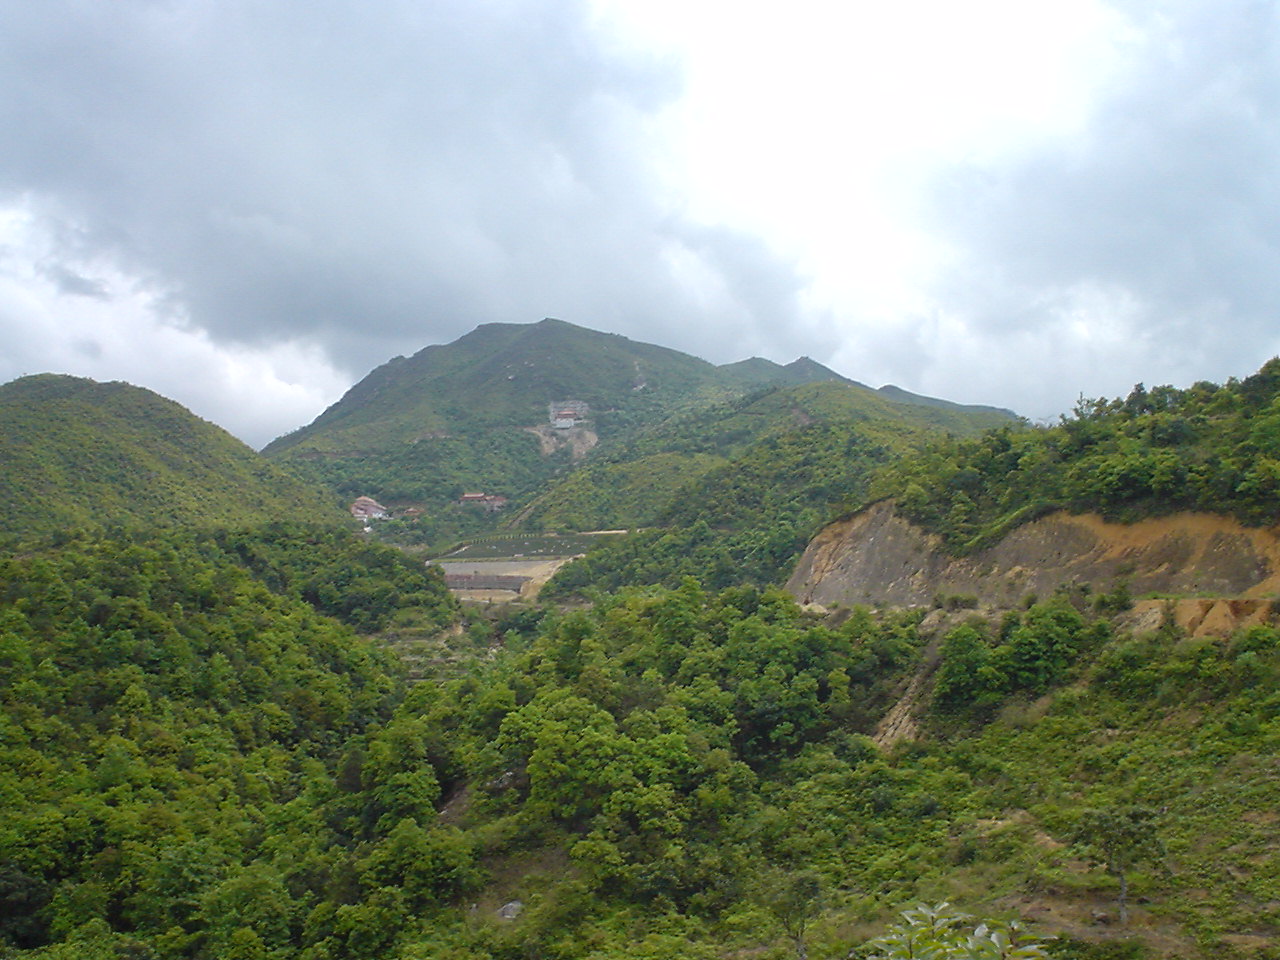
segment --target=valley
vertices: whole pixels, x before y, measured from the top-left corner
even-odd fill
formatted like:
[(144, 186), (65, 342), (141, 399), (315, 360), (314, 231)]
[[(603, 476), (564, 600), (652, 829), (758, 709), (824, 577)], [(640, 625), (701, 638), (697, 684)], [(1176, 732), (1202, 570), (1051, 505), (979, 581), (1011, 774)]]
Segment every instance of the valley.
[[(1228, 383), (1156, 388), (1082, 404), (1055, 426), (1032, 426), (1006, 411), (867, 387), (804, 358), (786, 366), (757, 358), (720, 367), (669, 349), (547, 320), (490, 326), (378, 367), (314, 422), (255, 453), (167, 400), (129, 386), (40, 375), (0, 387), (5, 525), (0, 578), (0, 954), (26, 960), (165, 958), (272, 960), (784, 960), (870, 960), (905, 908), (945, 902), (991, 923), (1026, 922), (1059, 960), (1263, 960), (1280, 955), (1280, 693), (1280, 364)], [(367, 496), (359, 522), (346, 507)]]

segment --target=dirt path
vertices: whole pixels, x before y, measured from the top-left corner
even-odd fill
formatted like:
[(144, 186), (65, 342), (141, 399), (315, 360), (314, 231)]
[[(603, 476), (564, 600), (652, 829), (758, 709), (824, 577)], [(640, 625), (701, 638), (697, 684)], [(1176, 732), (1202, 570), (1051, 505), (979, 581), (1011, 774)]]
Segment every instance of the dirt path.
[(938, 641), (934, 641), (924, 650), (924, 660), (897, 702), (877, 725), (872, 738), (881, 749), (887, 750), (899, 741), (917, 739), (919, 732), (918, 715), (920, 707), (930, 687), (930, 681), (938, 663)]

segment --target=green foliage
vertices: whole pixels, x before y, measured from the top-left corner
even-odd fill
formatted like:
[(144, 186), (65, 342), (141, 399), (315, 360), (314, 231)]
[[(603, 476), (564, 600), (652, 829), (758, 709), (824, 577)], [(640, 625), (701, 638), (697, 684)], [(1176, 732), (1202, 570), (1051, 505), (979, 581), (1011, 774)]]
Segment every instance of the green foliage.
[[(608, 459), (584, 467), (535, 502), (525, 519), (530, 522), (582, 520), (603, 526), (654, 525), (651, 529), (605, 547), (561, 571), (549, 586), (547, 597), (579, 596), (588, 587), (613, 591), (627, 585), (658, 584), (673, 586), (689, 574), (716, 588), (746, 583), (779, 583), (819, 528), (864, 497), (871, 472), (891, 457), (914, 448), (939, 424), (970, 433), (990, 415), (888, 401), (859, 385), (818, 383), (790, 389), (767, 388), (743, 398), (672, 417)], [(677, 453), (683, 458), (684, 472), (669, 469)], [(633, 487), (646, 490), (641, 498), (628, 493)]]
[[(1257, 626), (1229, 640), (1112, 636), (1062, 595), (988, 626), (975, 619), (943, 642), (937, 710), (920, 718), (927, 737), (881, 750), (868, 737), (925, 663), (915, 615), (853, 611), (820, 620), (780, 591), (741, 587), (713, 591), (688, 578), (672, 588), (629, 588), (580, 608), (525, 610), (470, 624), (447, 666), (428, 661), (410, 686), (392, 659), (330, 614), (367, 629), (411, 601), (435, 624), (453, 611), (419, 567), (357, 539), (284, 524), (262, 530), (85, 540), (8, 555), (0, 566), (0, 949), (16, 957), (264, 957), (305, 960), (709, 957), (731, 955), (841, 957), (889, 920), (878, 905), (907, 897), (967, 903), (985, 917), (1019, 903), (1085, 932), (1097, 887), (1111, 892), (1120, 878), (1085, 869), (1071, 839), (1088, 810), (1168, 807), (1158, 831), (1176, 871), (1156, 881), (1145, 858), (1125, 870), (1135, 903), (1134, 941), (1153, 928), (1178, 957), (1236, 957), (1238, 937), (1280, 921), (1273, 847), (1277, 785), (1269, 764), (1280, 748), (1280, 632)], [(972, 922), (932, 930), (936, 949), (998, 950), (1005, 926)], [(1075, 942), (1052, 947), (1060, 956), (1132, 956)], [(497, 906), (518, 898), (526, 908), (514, 921), (496, 918)], [(892, 929), (875, 950), (883, 956), (911, 924)]]
[(314, 525), (278, 523), (255, 529), (222, 530), (196, 537), (206, 551), (217, 549), (242, 566), (274, 591), (302, 599), (324, 614), (330, 615), (366, 633), (383, 629), (397, 612), (412, 608), (420, 626), (442, 628), (457, 620), (457, 605), (445, 587), (440, 571), (393, 549), (340, 530)]
[(994, 641), (985, 636), (985, 625), (978, 621), (955, 628), (944, 638), (934, 695), (936, 703), (945, 710), (982, 716), (1013, 694), (1038, 695), (1066, 679), (1082, 652), (1098, 645), (1109, 633), (1104, 623), (1090, 624), (1061, 597), (1006, 617), (999, 635)]
[(922, 905), (903, 911), (901, 920), (884, 935), (868, 944), (864, 956), (869, 960), (1033, 960), (1049, 957), (1041, 940), (1026, 934), (1017, 921), (1007, 924), (992, 920), (977, 921), (974, 917), (958, 912), (946, 902), (932, 906)]
[(1271, 360), (1254, 376), (1220, 386), (1202, 382), (1184, 390), (1163, 386), (1147, 391), (1140, 383), (1125, 400), (1081, 400), (1072, 415), (1051, 428), (1023, 429), (1001, 428), (975, 439), (937, 439), (918, 456), (893, 460), (880, 469), (870, 485), (868, 500), (895, 498), (902, 515), (942, 535), (949, 549), (962, 554), (987, 546), (1016, 526), (1054, 509), (1097, 512), (1111, 520), (1128, 521), (1187, 509), (1229, 514), (1248, 524), (1274, 523), (1276, 496), (1280, 491), (1280, 405), (1276, 374), (1280, 360)]
[[(175, 533), (110, 540), (73, 540), (57, 548), (4, 558), (0, 566), (0, 785), (7, 813), (0, 827), (0, 946), (41, 956), (268, 956), (292, 955), (298, 945), (328, 938), (314, 923), (328, 911), (394, 883), (397, 899), (413, 909), (445, 902), (475, 882), (471, 843), (434, 822), (439, 788), (428, 734), (391, 721), (402, 692), (398, 663), (301, 601), (309, 579), (340, 566), (354, 577), (381, 575), (403, 603), (424, 602), (423, 615), (443, 624), (455, 608), (436, 579), (389, 563), (390, 552), (325, 528), (276, 527), (269, 533)], [(357, 602), (335, 601), (354, 620), (376, 616), (357, 583)]]
[(822, 878), (815, 871), (803, 870), (794, 873), (774, 870), (764, 874), (758, 882), (755, 897), (781, 927), (786, 937), (793, 942), (798, 957), (802, 959), (808, 956), (805, 934), (811, 922), (821, 909), (823, 890)]
[(118, 382), (102, 384), (67, 376), (43, 375), (22, 378), (0, 387), (0, 529), (25, 536), (77, 528), (240, 525), (283, 519), (338, 524), (342, 517), (334, 504), (320, 491), (263, 458), (224, 431), (149, 391)]
[(368, 494), (387, 504), (417, 504), (425, 513), (399, 535), (436, 544), (493, 526), (494, 517), (457, 507), (454, 502), (464, 490), (481, 490), (517, 499), (527, 497), (571, 464), (568, 447), (546, 454), (529, 428), (547, 424), (549, 402), (574, 398), (590, 404), (589, 430), (603, 442), (625, 435), (701, 395), (728, 389), (710, 363), (681, 353), (548, 319), (534, 325), (487, 324), (451, 344), (428, 347), (409, 358), (397, 357), (373, 371), (310, 425), (273, 442), (263, 451), (348, 498)]

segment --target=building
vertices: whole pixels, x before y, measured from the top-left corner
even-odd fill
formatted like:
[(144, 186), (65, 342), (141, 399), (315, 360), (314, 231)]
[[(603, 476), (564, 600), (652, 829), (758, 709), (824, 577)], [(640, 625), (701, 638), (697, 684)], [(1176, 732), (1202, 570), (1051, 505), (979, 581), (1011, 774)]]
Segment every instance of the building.
[(549, 421), (554, 429), (569, 429), (573, 427), (580, 421), (587, 419), (589, 415), (589, 406), (585, 401), (573, 400), (565, 400), (561, 401), (552, 401), (548, 406)]
[(364, 520), (389, 518), (388, 509), (368, 496), (362, 496), (353, 501), (349, 508), (352, 516)]

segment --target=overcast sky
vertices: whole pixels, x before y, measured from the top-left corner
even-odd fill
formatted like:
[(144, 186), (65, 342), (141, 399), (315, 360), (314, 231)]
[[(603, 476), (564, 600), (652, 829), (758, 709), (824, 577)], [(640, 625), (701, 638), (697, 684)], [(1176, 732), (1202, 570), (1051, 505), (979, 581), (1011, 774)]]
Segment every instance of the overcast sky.
[(746, 4), (724, 0), (399, 0), (0, 0), (0, 381), (44, 370), (131, 381), (170, 396), (257, 446), (310, 420), (375, 365), (490, 322), (531, 322), (549, 316), (685, 350), (719, 363), (759, 354), (784, 363), (804, 353), (858, 380), (1050, 418), (1080, 396), (1124, 395), (1135, 382), (1184, 384), (1247, 375), (1280, 350), (1280, 25), (1276, 3), (1241, 0), (903, 0)]

